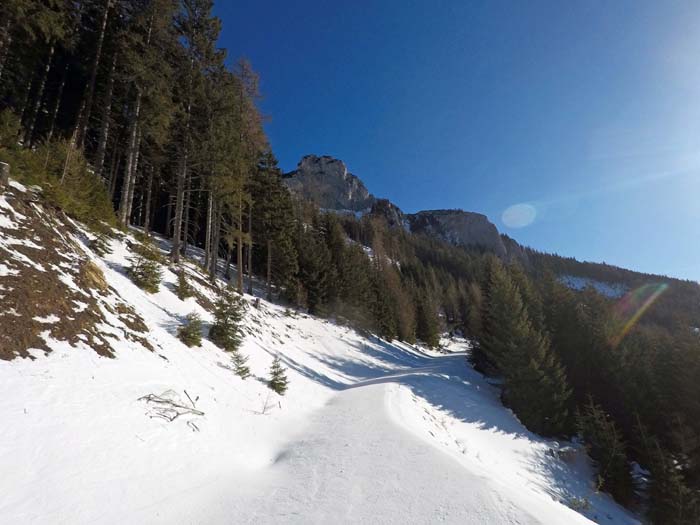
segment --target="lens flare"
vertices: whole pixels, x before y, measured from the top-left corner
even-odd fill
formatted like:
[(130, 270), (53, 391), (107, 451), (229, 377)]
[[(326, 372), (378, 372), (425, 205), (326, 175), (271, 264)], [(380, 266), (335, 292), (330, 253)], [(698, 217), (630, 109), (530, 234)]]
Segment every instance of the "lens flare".
[(536, 208), (530, 204), (520, 203), (509, 207), (502, 213), (502, 221), (507, 227), (514, 228), (521, 228), (532, 224), (536, 218), (537, 212)]
[(669, 286), (665, 283), (658, 283), (656, 284), (647, 284), (629, 292), (619, 301), (615, 307), (616, 316), (622, 321), (623, 325), (619, 333), (612, 338), (610, 342), (612, 347), (616, 347), (621, 342), (643, 315), (652, 305), (665, 291)]

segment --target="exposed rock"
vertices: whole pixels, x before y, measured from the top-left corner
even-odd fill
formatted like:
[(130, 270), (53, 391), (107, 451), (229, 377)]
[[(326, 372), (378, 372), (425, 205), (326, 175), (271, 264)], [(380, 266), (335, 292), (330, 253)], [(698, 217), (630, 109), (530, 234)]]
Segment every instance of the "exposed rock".
[(301, 159), (296, 170), (284, 175), (284, 181), (288, 188), (294, 193), (317, 204), (320, 208), (339, 211), (348, 210), (357, 212), (369, 210), (375, 201), (361, 180), (349, 172), (343, 161), (327, 156), (307, 155)]
[(319, 208), (329, 211), (354, 214), (367, 213), (384, 219), (390, 227), (399, 227), (446, 241), (454, 245), (478, 247), (488, 250), (505, 259), (515, 259), (527, 266), (529, 262), (526, 250), (511, 238), (501, 235), (494, 224), (483, 214), (458, 210), (442, 210), (422, 211), (415, 214), (405, 214), (394, 204), (388, 200), (375, 198), (368, 190), (359, 178), (348, 172), (346, 165), (342, 161), (329, 156), (306, 155), (298, 164), (297, 169), (285, 175), (284, 180), (290, 191), (301, 198), (314, 202)]
[(374, 216), (380, 217), (384, 219), (390, 227), (404, 227), (406, 224), (405, 216), (399, 208), (387, 199), (377, 199), (372, 206), (370, 213)]
[(493, 252), (500, 257), (504, 257), (508, 254), (502, 239), (495, 225), (491, 223), (485, 215), (461, 210), (428, 210), (407, 216), (412, 232), (426, 234), (458, 246), (480, 246)]

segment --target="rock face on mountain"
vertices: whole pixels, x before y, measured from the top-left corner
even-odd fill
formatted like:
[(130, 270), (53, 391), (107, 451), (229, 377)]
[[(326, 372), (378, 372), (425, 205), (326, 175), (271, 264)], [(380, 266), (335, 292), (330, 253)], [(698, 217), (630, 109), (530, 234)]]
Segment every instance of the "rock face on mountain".
[(343, 213), (349, 212), (356, 213), (360, 212), (384, 219), (390, 227), (401, 227), (417, 234), (425, 234), (459, 246), (478, 246), (490, 251), (503, 258), (511, 256), (521, 259), (522, 248), (510, 238), (503, 238), (485, 215), (459, 210), (436, 210), (422, 211), (415, 214), (404, 214), (398, 207), (388, 200), (375, 198), (368, 190), (359, 178), (348, 172), (346, 165), (340, 160), (327, 156), (306, 155), (298, 164), (297, 169), (283, 176), (285, 183), (292, 193), (313, 202), (322, 209)]
[(495, 225), (491, 223), (485, 215), (477, 213), (458, 210), (429, 210), (406, 216), (412, 232), (425, 234), (438, 238), (455, 245), (468, 246), (481, 246), (493, 252), (500, 257), (504, 257), (508, 254), (502, 239)]
[(390, 227), (407, 227), (406, 217), (402, 211), (395, 205), (387, 199), (377, 199), (372, 206), (370, 213), (373, 216), (383, 218)]
[(375, 202), (374, 196), (370, 194), (362, 181), (354, 175), (348, 172), (346, 165), (340, 160), (327, 156), (306, 155), (298, 164), (297, 169), (284, 175), (284, 182), (291, 191), (301, 197), (315, 202), (320, 208), (341, 211), (368, 211)]

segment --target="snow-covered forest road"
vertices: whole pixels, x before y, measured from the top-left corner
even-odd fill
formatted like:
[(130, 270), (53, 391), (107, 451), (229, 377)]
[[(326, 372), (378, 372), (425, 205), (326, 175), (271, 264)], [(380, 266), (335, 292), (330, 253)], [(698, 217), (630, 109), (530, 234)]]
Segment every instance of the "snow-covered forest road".
[(522, 510), (525, 501), (518, 502), (504, 490), (494, 489), (487, 479), (467, 469), (405, 428), (397, 421), (398, 387), (404, 383), (423, 389), (450, 389), (465, 367), (463, 355), (425, 358), (429, 365), (418, 366), (371, 380), (359, 381), (343, 390), (313, 416), (308, 425), (279, 455), (272, 466), (257, 482), (265, 489), (256, 491), (259, 495), (252, 503), (243, 506), (243, 521), (264, 521), (272, 517), (279, 521), (301, 523), (427, 523), (443, 521), (469, 523), (544, 523), (545, 513), (532, 509), (539, 520)]

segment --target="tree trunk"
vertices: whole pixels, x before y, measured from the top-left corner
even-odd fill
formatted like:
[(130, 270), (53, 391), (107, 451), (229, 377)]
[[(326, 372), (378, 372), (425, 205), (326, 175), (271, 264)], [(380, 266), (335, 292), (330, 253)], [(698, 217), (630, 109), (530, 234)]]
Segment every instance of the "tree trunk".
[(214, 202), (213, 209), (213, 215), (212, 236), (209, 273), (211, 282), (214, 283), (216, 279), (217, 270), (221, 228), (221, 206), (219, 202)]
[(242, 223), (243, 219), (242, 215), (243, 213), (242, 192), (239, 192), (237, 236), (236, 248), (237, 248), (236, 258), (237, 268), (237, 290), (239, 294), (243, 295), (243, 258), (242, 254), (243, 248), (243, 240)]
[(248, 282), (248, 292), (251, 296), (253, 293), (253, 282), (252, 259), (253, 248), (252, 227), (252, 201), (249, 205), (248, 222), (248, 233), (249, 237), (248, 248), (247, 260)]
[(185, 124), (183, 136), (183, 150), (181, 158), (177, 181), (175, 217), (171, 257), (172, 262), (176, 263), (179, 262), (181, 243), (180, 239), (181, 233), (183, 214), (185, 184), (187, 179), (188, 165), (188, 160), (189, 138), (192, 103), (192, 90), (194, 66), (194, 55), (191, 55), (190, 62), (188, 97), (185, 115)]
[(47, 134), (46, 141), (47, 143), (51, 141), (53, 137), (55, 126), (56, 121), (62, 99), (63, 92), (66, 82), (69, 65), (70, 64), (66, 63), (62, 75), (61, 80), (59, 85), (53, 110), (51, 116), (48, 133)]
[(192, 176), (188, 175), (186, 183), (185, 193), (184, 214), (184, 232), (182, 246), (182, 254), (186, 255), (189, 240), (190, 226), (190, 218), (191, 196), (191, 177)]
[(212, 218), (213, 210), (213, 194), (212, 190), (208, 190), (207, 205), (206, 228), (205, 232), (204, 263), (204, 267), (206, 268), (210, 267), (208, 266), (211, 248), (212, 224), (213, 216)]
[(122, 190), (119, 209), (119, 223), (127, 227), (129, 207), (128, 203), (129, 193), (129, 188), (132, 183), (134, 159), (136, 149), (138, 134), (138, 125), (141, 103), (141, 91), (137, 90), (134, 113), (132, 120), (127, 152), (124, 178), (122, 184)]
[(43, 97), (43, 94), (47, 79), (51, 69), (55, 49), (55, 45), (51, 43), (48, 56), (40, 82), (35, 95), (35, 102), (33, 107), (29, 116), (29, 121), (25, 131), (24, 142), (26, 145), (31, 146), (32, 139), (35, 126)]
[(90, 79), (87, 88), (85, 100), (85, 110), (78, 122), (76, 138), (76, 143), (78, 147), (82, 147), (91, 112), (95, 86), (106, 28), (111, 0), (105, 0), (102, 13), (101, 27), (97, 43), (95, 55), (92, 66)]
[(119, 165), (120, 160), (119, 143), (119, 135), (115, 139), (115, 140), (111, 158), (110, 172), (109, 179), (109, 188), (110, 198), (113, 202), (116, 189), (117, 176)]
[[(0, 79), (2, 79), (2, 75), (4, 70), (4, 65), (9, 54), (10, 47), (12, 43), (12, 35), (7, 35), (2, 48), (0, 52)], [(9, 21), (7, 21), (7, 25), (9, 28)]]
[[(31, 88), (33, 79), (33, 74), (31, 74), (24, 89), (24, 91), (19, 118), (20, 123), (24, 121), (24, 117), (26, 112), (27, 105), (29, 101), (29, 97), (31, 92)], [(18, 137), (19, 139), (19, 134)]]
[(166, 216), (165, 233), (164, 231), (166, 237), (170, 236), (171, 232), (171, 226), (173, 206), (173, 196), (169, 192), (168, 196), (168, 200)]
[(138, 175), (138, 169), (140, 158), (140, 150), (142, 131), (141, 127), (139, 125), (136, 144), (136, 149), (132, 160), (133, 164), (131, 171), (131, 178), (128, 190), (127, 205), (126, 215), (128, 220), (127, 225), (128, 226), (132, 216), (132, 212), (136, 182)]
[(96, 154), (95, 167), (95, 172), (98, 177), (102, 175), (108, 139), (111, 115), (111, 107), (114, 85), (114, 79), (117, 60), (117, 53), (115, 52), (112, 58), (111, 66), (109, 71), (104, 101), (104, 106), (100, 131), (98, 146)]
[(154, 169), (151, 165), (148, 172), (148, 176), (146, 190), (146, 200), (144, 212), (144, 217), (143, 224), (144, 230), (147, 236), (149, 234), (151, 218), (152, 194), (153, 181), (154, 177)]
[(271, 239), (267, 239), (267, 274), (266, 278), (267, 292), (266, 296), (268, 301), (272, 301), (272, 287), (271, 283), (272, 265), (272, 243)]

